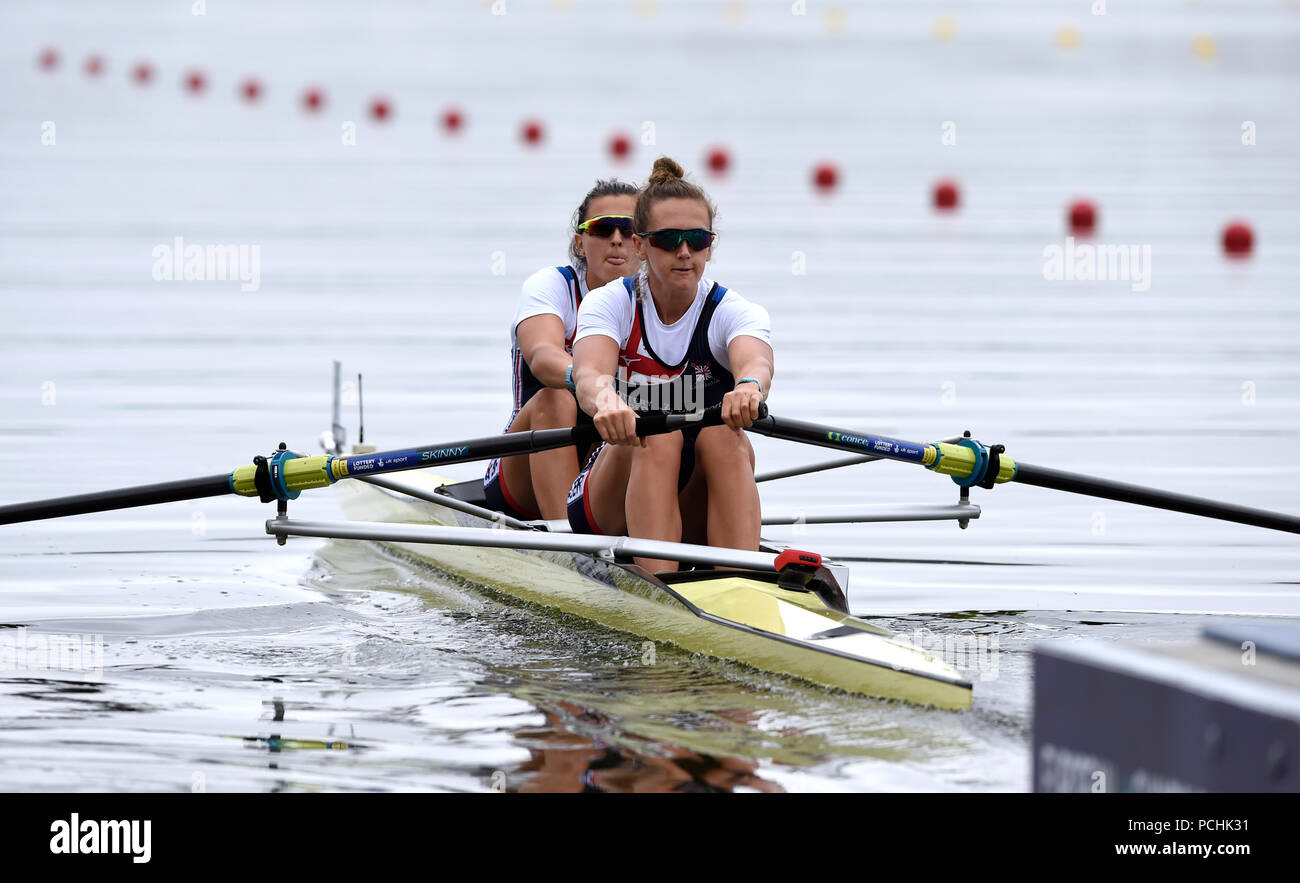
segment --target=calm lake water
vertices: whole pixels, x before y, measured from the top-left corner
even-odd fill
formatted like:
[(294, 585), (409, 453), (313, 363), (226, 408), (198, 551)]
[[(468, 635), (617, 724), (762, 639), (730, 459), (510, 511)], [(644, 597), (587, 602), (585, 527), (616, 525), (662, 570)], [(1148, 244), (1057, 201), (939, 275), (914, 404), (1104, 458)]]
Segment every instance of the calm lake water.
[[(777, 359), (772, 412), (924, 441), (970, 431), (1025, 461), (1274, 509), (1300, 512), (1300, 469), (1291, 449), (1300, 427), (1300, 118), (1300, 9), (1279, 0), (1113, 5), (1106, 15), (1005, 1), (957, 10), (924, 1), (872, 7), (710, 2), (530, 3), (482, 3), (221, 3), (196, 18), (185, 5), (10, 2), (0, 43), (0, 165), (6, 197), (0, 207), (0, 502), (226, 472), (281, 442), (310, 453), (329, 421), (331, 360), (364, 375), (366, 439), (385, 448), (493, 434), (509, 412), (508, 324), (522, 279), (565, 258), (568, 217), (596, 176), (643, 179), (658, 153), (679, 157), (718, 203), (719, 244), (709, 274), (771, 310)], [(368, 545), (295, 540), (280, 548), (261, 532), (269, 507), (227, 498), (0, 528), (0, 635), (15, 647), (74, 635), (101, 671), (0, 671), (0, 787), (4, 790), (1020, 790), (1029, 786), (1033, 645), (1057, 640), (1189, 641), (1211, 617), (1300, 618), (1300, 549), (1293, 536), (1013, 485), (973, 494), (985, 514), (964, 531), (949, 523), (773, 528), (771, 536), (853, 561), (850, 607), (900, 632), (995, 640), (994, 666), (974, 672), (974, 708), (954, 714), (853, 697), (660, 647), (656, 666), (640, 666), (640, 640), (447, 580)], [(952, 482), (911, 466), (880, 463), (763, 485), (764, 502), (775, 510), (957, 499)], [(1045, 249), (1066, 247), (1065, 206), (1082, 196), (1098, 205), (1096, 243), (1136, 247), (1147, 278), (1052, 281), (1044, 276)], [(155, 249), (182, 243), (258, 247), (258, 275), (241, 282), (155, 280)], [(819, 451), (755, 437), (760, 471), (822, 460)], [(1218, 237), (1234, 217), (1254, 225), (1256, 255), (1226, 261)], [(961, 182), (960, 211), (936, 215), (929, 189), (942, 176)], [(339, 518), (329, 491), (293, 503), (297, 517)], [(835, 193), (814, 192), (810, 169), (827, 160), (840, 169)], [(731, 151), (731, 171), (714, 177), (703, 157), (716, 144)], [(631, 136), (633, 157), (617, 163), (605, 149), (614, 131)], [(544, 142), (528, 149), (517, 135), (525, 118), (544, 122)], [(447, 136), (437, 122), (451, 104), (464, 110), (463, 131)], [(307, 86), (322, 90), (320, 112), (301, 110)], [(246, 77), (262, 85), (255, 104), (239, 96)], [(377, 95), (389, 102), (382, 124), (366, 110)], [(60, 53), (53, 71), (37, 64), (47, 45)], [(141, 87), (130, 72), (144, 60), (154, 75)], [(89, 54), (103, 55), (99, 77), (82, 71)], [(191, 69), (203, 72), (200, 94), (183, 87)]]

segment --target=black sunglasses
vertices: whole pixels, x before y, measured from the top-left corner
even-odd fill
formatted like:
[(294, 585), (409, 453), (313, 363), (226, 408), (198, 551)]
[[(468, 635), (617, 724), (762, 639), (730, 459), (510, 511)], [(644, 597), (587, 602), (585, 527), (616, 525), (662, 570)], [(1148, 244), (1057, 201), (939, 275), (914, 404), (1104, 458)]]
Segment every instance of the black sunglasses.
[(644, 232), (637, 234), (648, 241), (651, 245), (662, 250), (676, 251), (679, 247), (684, 240), (691, 251), (700, 251), (710, 247), (715, 240), (717, 234), (713, 231), (701, 228), (683, 229), (664, 228), (657, 230)]

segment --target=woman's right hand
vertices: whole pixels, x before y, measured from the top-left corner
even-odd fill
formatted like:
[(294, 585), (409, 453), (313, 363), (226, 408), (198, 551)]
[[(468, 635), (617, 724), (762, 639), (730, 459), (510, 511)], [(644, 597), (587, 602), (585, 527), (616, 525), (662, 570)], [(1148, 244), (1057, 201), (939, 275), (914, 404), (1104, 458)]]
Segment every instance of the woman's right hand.
[(604, 441), (613, 445), (634, 445), (645, 446), (645, 439), (636, 435), (636, 412), (612, 389), (605, 389), (600, 395), (597, 402), (598, 410), (592, 419), (595, 426)]

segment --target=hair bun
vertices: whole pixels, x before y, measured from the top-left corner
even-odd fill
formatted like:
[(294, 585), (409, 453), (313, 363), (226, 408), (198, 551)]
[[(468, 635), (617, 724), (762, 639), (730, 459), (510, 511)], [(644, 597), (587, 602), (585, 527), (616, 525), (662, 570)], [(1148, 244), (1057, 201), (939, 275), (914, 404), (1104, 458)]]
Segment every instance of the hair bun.
[(696, 184), (687, 180), (682, 166), (670, 157), (662, 156), (655, 160), (648, 181), (637, 197), (634, 213), (634, 229), (641, 231), (651, 230), (651, 209), (656, 202), (668, 199), (683, 199), (699, 201), (708, 211), (708, 226), (712, 227), (716, 209), (704, 191)]
[(666, 156), (661, 156), (655, 161), (647, 183), (652, 184), (684, 178), (684, 170), (676, 161)]

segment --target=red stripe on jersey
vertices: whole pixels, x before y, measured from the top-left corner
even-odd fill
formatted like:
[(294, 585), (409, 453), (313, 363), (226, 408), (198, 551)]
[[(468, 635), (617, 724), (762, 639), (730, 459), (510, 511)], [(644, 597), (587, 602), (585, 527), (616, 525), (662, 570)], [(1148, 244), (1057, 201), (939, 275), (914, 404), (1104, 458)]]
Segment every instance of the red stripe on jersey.
[(681, 374), (686, 365), (673, 369), (669, 368), (647, 354), (639, 351), (643, 338), (639, 308), (634, 314), (633, 324), (627, 342), (620, 352), (620, 364), (626, 368), (629, 374), (635, 373), (650, 377), (675, 377)]

